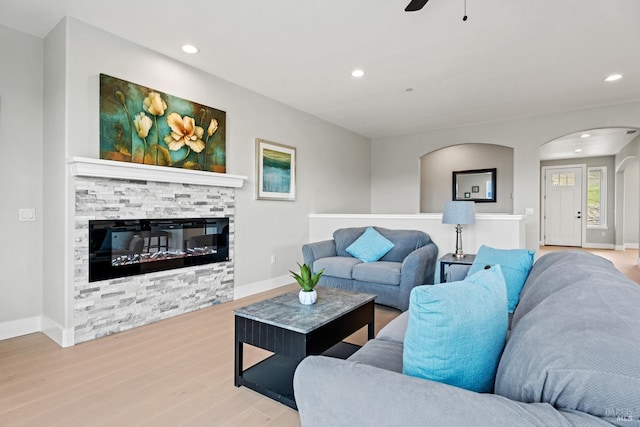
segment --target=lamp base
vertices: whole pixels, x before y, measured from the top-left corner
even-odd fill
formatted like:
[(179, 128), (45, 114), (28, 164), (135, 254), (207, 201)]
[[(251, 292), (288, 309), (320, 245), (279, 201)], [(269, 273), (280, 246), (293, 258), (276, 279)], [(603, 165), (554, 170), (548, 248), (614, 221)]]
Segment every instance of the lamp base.
[(454, 255), (457, 258), (464, 258), (465, 255), (462, 248), (462, 229), (463, 227), (459, 224), (457, 224), (455, 228), (456, 230), (456, 249)]

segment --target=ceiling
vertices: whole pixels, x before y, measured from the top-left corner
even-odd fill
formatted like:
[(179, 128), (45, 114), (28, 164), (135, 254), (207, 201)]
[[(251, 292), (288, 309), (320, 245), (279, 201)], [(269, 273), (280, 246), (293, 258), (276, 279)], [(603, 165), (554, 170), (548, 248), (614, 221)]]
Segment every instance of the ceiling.
[(604, 156), (613, 155), (619, 152), (622, 148), (640, 135), (640, 130), (633, 128), (605, 128), (601, 129), (594, 129), (577, 132), (564, 136), (549, 142), (541, 146), (540, 151), (540, 160), (554, 160)]
[[(371, 138), (407, 134), (425, 130), (638, 101), (640, 97), (640, 0), (467, 0), (468, 21), (463, 22), (464, 0), (431, 0), (420, 12), (403, 12), (408, 0), (192, 0), (111, 0), (107, 2), (80, 0), (0, 0), (0, 24), (43, 38), (63, 17), (68, 15), (345, 128)], [(200, 48), (200, 53), (190, 56), (179, 49), (187, 42)], [(615, 72), (625, 76), (615, 83), (603, 83), (603, 77)], [(367, 73), (358, 80), (349, 74), (358, 67)]]

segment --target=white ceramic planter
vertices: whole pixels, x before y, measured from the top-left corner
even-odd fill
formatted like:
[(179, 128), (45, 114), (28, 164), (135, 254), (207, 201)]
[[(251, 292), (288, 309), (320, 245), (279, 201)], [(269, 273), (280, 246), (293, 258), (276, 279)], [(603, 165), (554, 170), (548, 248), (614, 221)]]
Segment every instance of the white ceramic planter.
[(314, 304), (317, 300), (317, 291), (313, 290), (309, 292), (305, 292), (304, 290), (300, 290), (299, 295), (299, 300), (301, 304), (306, 305), (310, 305)]

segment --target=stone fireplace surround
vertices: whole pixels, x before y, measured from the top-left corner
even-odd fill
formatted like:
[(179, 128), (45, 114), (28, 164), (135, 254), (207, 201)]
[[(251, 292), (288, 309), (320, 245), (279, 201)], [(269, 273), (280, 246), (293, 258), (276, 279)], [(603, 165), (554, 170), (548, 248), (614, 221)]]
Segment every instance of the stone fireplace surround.
[[(235, 188), (241, 187), (246, 177), (240, 176), (92, 159), (74, 158), (68, 162), (74, 181), (75, 208), (73, 214), (74, 237), (73, 306), (74, 343), (79, 343), (203, 308), (233, 299), (234, 278)], [(94, 219), (216, 217), (229, 217), (230, 223), (229, 247), (230, 261), (88, 283), (88, 221)]]

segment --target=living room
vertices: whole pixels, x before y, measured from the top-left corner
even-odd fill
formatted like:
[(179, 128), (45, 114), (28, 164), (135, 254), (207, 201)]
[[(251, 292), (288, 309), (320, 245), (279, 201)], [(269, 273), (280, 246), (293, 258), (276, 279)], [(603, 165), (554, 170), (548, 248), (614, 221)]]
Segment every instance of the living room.
[[(27, 5), (20, 15), (4, 14), (0, 29), (0, 50), (4, 59), (0, 83), (0, 133), (6, 162), (2, 170), (3, 223), (7, 224), (0, 256), (3, 278), (0, 284), (0, 329), (2, 339), (45, 330), (60, 345), (73, 343), (74, 228), (69, 213), (75, 207), (67, 163), (72, 157), (99, 158), (98, 81), (101, 72), (227, 111), (227, 172), (249, 178), (235, 193), (235, 220), (234, 295), (245, 296), (291, 283), (288, 272), (301, 258), (300, 246), (309, 241), (309, 214), (416, 214), (420, 205), (419, 160), (425, 153), (469, 142), (513, 147), (513, 215), (523, 215), (526, 248), (537, 250), (540, 240), (540, 146), (562, 136), (589, 129), (624, 127), (640, 129), (640, 63), (634, 56), (640, 38), (634, 20), (639, 8), (633, 1), (618, 1), (616, 13), (597, 5), (584, 6), (578, 1), (562, 6), (552, 21), (514, 21), (531, 14), (539, 19), (549, 18), (530, 5), (522, 12), (511, 6), (499, 16), (504, 27), (491, 32), (494, 46), (465, 54), (484, 56), (499, 56), (521, 25), (546, 27), (560, 38), (547, 40), (549, 50), (558, 43), (554, 66), (537, 71), (543, 78), (534, 82), (515, 82), (540, 87), (558, 71), (568, 90), (553, 94), (540, 90), (539, 98), (520, 98), (501, 106), (513, 111), (495, 118), (483, 114), (495, 103), (493, 92), (481, 86), (470, 89), (470, 97), (432, 98), (434, 116), (413, 112), (415, 123), (383, 108), (376, 112), (336, 104), (333, 111), (306, 111), (243, 87), (243, 82), (269, 67), (269, 45), (262, 56), (239, 58), (246, 70), (234, 80), (199, 68), (198, 60), (178, 52), (175, 57), (144, 46), (146, 41), (123, 38), (115, 29), (99, 28), (71, 13), (36, 37), (34, 28), (24, 32), (32, 24)], [(298, 148), (297, 194), (295, 202), (255, 200), (255, 138), (262, 138)], [(453, 27), (460, 50), (484, 33), (483, 18), (505, 6), (496, 1), (492, 5), (470, 4), (468, 22), (461, 21), (462, 1), (447, 8), (433, 0), (420, 14), (433, 25)], [(345, 70), (347, 84), (376, 85), (375, 70), (368, 69), (363, 81), (354, 81), (348, 73), (366, 59), (346, 61), (351, 52), (340, 51), (335, 67)], [(342, 119), (368, 116), (383, 117), (405, 131), (393, 132), (381, 126), (352, 128), (342, 125)], [(536, 58), (525, 48), (502, 62), (512, 75), (536, 67)], [(386, 13), (397, 8), (400, 15), (391, 30), (410, 23), (415, 32), (418, 15), (405, 16), (401, 4), (355, 2), (362, 8), (383, 7)], [(571, 20), (579, 21), (570, 11), (593, 20), (599, 13), (606, 24), (589, 34), (581, 24), (575, 34), (565, 28)], [(597, 64), (575, 68), (572, 48), (583, 43), (593, 50)], [(236, 35), (217, 34), (221, 43), (233, 50), (258, 41), (257, 35), (248, 40)], [(397, 92), (382, 97), (408, 97), (421, 94), (422, 88), (399, 78)], [(24, 208), (35, 208), (35, 221), (18, 221), (18, 211)], [(574, 80), (592, 79), (590, 95), (573, 86)], [(601, 80), (610, 72), (625, 73), (622, 80), (608, 85)], [(492, 68), (474, 70), (490, 84)], [(486, 99), (471, 109), (460, 104), (478, 98)], [(629, 155), (639, 157), (640, 142), (636, 139)], [(429, 59), (416, 60), (407, 66), (430, 66)], [(203, 56), (216, 57), (215, 49), (201, 47)], [(528, 103), (537, 103), (538, 111), (518, 109)], [(1, 1), (3, 11), (15, 6), (19, 2)], [(266, 15), (274, 18), (286, 6), (280, 5)], [(362, 97), (359, 86), (352, 86), (352, 97)], [(327, 49), (320, 41), (312, 45), (320, 53)], [(281, 91), (304, 91), (303, 87), (281, 87)], [(521, 86), (510, 86), (500, 90), (518, 93)], [(241, 11), (224, 10), (231, 16), (241, 18)], [(453, 231), (450, 241), (436, 243), (444, 248), (453, 244)], [(292, 53), (290, 73), (298, 72)], [(322, 85), (324, 81), (312, 79), (308, 86)], [(613, 48), (606, 43), (616, 40), (622, 46)], [(551, 1), (538, 8), (557, 8)], [(530, 31), (521, 43), (538, 34)], [(93, 15), (108, 12), (93, 7)], [(358, 16), (350, 5), (348, 17)], [(432, 14), (439, 11), (445, 15), (436, 19)], [(184, 41), (176, 39), (176, 51)], [(304, 23), (305, 13), (296, 18)], [(448, 78), (441, 73), (441, 85)], [(336, 10), (347, 6), (336, 3)]]

